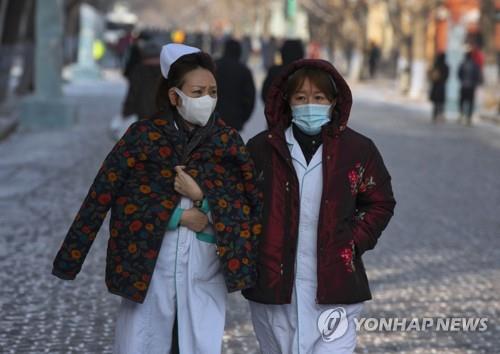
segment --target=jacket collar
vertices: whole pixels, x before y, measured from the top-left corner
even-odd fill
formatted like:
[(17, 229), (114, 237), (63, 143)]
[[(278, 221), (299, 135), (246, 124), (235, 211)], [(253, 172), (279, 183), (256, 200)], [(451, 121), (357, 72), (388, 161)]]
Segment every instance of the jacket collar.
[(300, 152), (300, 147), (298, 143), (293, 134), (293, 132), (292, 125), (285, 130), (285, 139), (290, 151), (292, 158), (297, 158), (297, 155), (303, 155), (301, 151)]

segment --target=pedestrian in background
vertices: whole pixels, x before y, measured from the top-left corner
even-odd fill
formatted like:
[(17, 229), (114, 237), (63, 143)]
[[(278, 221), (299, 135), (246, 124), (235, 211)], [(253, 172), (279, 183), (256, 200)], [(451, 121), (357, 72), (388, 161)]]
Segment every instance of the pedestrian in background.
[(266, 98), (270, 87), (275, 78), (279, 75), (283, 68), (294, 61), (304, 58), (305, 54), (303, 43), (300, 39), (289, 39), (284, 42), (280, 50), (281, 53), (282, 63), (278, 65), (274, 65), (269, 68), (267, 75), (263, 83), (261, 93), (262, 102), (266, 102)]
[(275, 37), (271, 36), (268, 40), (262, 38), (261, 43), (261, 51), (263, 67), (266, 72), (274, 65), (275, 65), (275, 58), (277, 50), (277, 41)]
[(161, 78), (160, 57), (161, 46), (156, 43), (153, 39), (140, 41), (138, 47), (140, 54), (141, 62), (135, 65), (131, 70), (127, 93), (123, 103), (121, 115), (115, 116), (111, 122), (111, 133), (116, 140), (122, 137), (125, 132), (131, 124), (140, 119), (150, 118), (156, 111), (156, 101), (155, 103), (156, 92)]
[(153, 39), (139, 43), (139, 50), (141, 60), (139, 64), (135, 65), (130, 74), (128, 91), (122, 107), (122, 117), (128, 117), (134, 115), (139, 119), (150, 118), (156, 111), (156, 105), (155, 101), (156, 93), (161, 77), (160, 57), (161, 47)]
[(369, 58), (368, 62), (369, 66), (369, 74), (371, 79), (373, 79), (376, 77), (378, 66), (380, 60), (381, 54), (381, 52), (380, 48), (374, 40), (373, 39), (370, 43), (369, 54)]
[(137, 39), (134, 35), (134, 31), (127, 31), (124, 35), (120, 37), (116, 45), (115, 49), (119, 65), (118, 65), (123, 71), (125, 64), (130, 48)]
[(131, 75), (135, 66), (141, 63), (140, 42), (147, 41), (151, 38), (151, 34), (147, 30), (143, 30), (136, 36), (138, 37), (133, 38), (131, 44), (127, 48), (125, 52), (124, 59), (123, 76), (128, 80), (130, 80)]
[(216, 61), (216, 77), (218, 85), (218, 92), (219, 96), (216, 109), (219, 114), (221, 119), (228, 125), (241, 132), (244, 125), (249, 119), (253, 111), (255, 102), (255, 86), (252, 74), (250, 70), (245, 64), (241, 62), (242, 47), (238, 41), (233, 39), (228, 39), (225, 43), (223, 57)]
[[(362, 311), (364, 301), (372, 299), (362, 257), (365, 252), (373, 248), (392, 216), (395, 204), (391, 184), (391, 179), (380, 154), (372, 140), (347, 127), (352, 101), (351, 91), (339, 72), (327, 61), (306, 59), (291, 63), (274, 82), (267, 98), (265, 107), (269, 128), (250, 140), (247, 145), (255, 164), (264, 195), (263, 227), (258, 258), (258, 281), (255, 287), (243, 291), (243, 295), (249, 300), (254, 328), (262, 353), (277, 353), (352, 354), (356, 345), (356, 328), (354, 320)], [(342, 326), (335, 338), (336, 326), (340, 321)]]
[(252, 52), (252, 40), (250, 36), (249, 35), (245, 35), (242, 39), (241, 44), (242, 52), (240, 60), (243, 64), (248, 64), (248, 62), (251, 56)]
[(472, 124), (472, 117), (474, 110), (475, 98), (476, 90), (482, 81), (481, 70), (478, 64), (474, 59), (472, 51), (468, 51), (465, 56), (464, 59), (460, 65), (458, 74), (460, 82), (460, 99), (459, 103), (460, 113), (460, 122), (461, 122), (469, 126)]
[(439, 53), (436, 57), (432, 68), (429, 73), (429, 78), (431, 85), (430, 95), (429, 97), (433, 104), (432, 121), (436, 122), (439, 120), (444, 120), (444, 110), (446, 98), (446, 85), (449, 74), (449, 68), (446, 62), (446, 55), (443, 53)]

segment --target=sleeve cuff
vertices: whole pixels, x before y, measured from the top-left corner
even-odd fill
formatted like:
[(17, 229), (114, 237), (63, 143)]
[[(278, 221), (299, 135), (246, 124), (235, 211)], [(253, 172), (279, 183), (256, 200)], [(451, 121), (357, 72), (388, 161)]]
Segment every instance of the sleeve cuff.
[(201, 211), (206, 214), (210, 212), (209, 204), (208, 203), (208, 199), (205, 197), (202, 202), (202, 204), (200, 208)]
[(172, 215), (167, 226), (167, 229), (170, 230), (174, 230), (178, 228), (181, 220), (182, 215), (184, 211), (184, 209), (177, 207), (172, 214)]
[(74, 280), (76, 276), (77, 275), (73, 275), (73, 276), (66, 273), (60, 271), (55, 268), (53, 268), (51, 274), (61, 279), (66, 280)]

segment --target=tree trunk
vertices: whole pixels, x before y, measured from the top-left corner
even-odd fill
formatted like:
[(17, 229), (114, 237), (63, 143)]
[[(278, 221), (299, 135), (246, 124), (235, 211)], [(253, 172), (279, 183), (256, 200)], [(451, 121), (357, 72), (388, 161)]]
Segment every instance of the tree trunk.
[(24, 28), (20, 29), (19, 37), (22, 44), (23, 68), (23, 72), (16, 88), (16, 95), (25, 95), (34, 91), (34, 61), (35, 29), (35, 3), (33, 0), (29, 0), (27, 6), (25, 15)]
[(345, 24), (343, 30), (344, 37), (352, 44), (352, 51), (349, 60), (349, 71), (348, 76), (349, 80), (355, 82), (361, 79), (363, 71), (365, 53), (364, 52), (365, 46), (366, 28), (362, 23), (363, 19), (351, 9), (350, 14), (346, 14)]
[(419, 97), (423, 94), (426, 83), (426, 58), (425, 54), (426, 44), (426, 33), (427, 17), (425, 13), (421, 13), (417, 16), (414, 16), (413, 23), (412, 59), (411, 64), (411, 85), (409, 95), (413, 98)]
[(500, 61), (496, 62), (500, 59), (500, 39), (496, 38), (496, 36), (500, 35), (500, 21), (496, 21), (495, 16), (500, 13), (500, 0), (494, 1), (481, 1), (481, 14), (480, 23), (483, 42), (483, 48), (485, 56), (485, 60), (484, 75), (486, 84), (494, 84), (498, 82), (500, 71)]
[(26, 7), (26, 0), (18, 0), (14, 1), (7, 1), (5, 16), (3, 22), (2, 36), (0, 39), (0, 102), (5, 100), (9, 91), (10, 77), (10, 73), (14, 57), (15, 57), (15, 46), (18, 39), (19, 26)]
[(0, 0), (0, 40), (3, 36), (3, 32), (5, 27), (4, 25), (7, 11), (7, 7), (9, 3), (9, 0)]

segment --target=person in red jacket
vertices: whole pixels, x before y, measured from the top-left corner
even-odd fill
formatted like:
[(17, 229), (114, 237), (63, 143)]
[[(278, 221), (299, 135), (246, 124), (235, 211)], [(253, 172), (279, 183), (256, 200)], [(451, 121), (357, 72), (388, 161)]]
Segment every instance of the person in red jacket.
[(362, 310), (364, 301), (372, 299), (362, 258), (363, 253), (373, 248), (392, 216), (395, 205), (391, 184), (391, 179), (380, 154), (372, 140), (347, 127), (352, 101), (351, 92), (346, 82), (328, 61), (305, 59), (292, 62), (274, 82), (267, 97), (265, 111), (269, 129), (252, 138), (247, 145), (255, 165), (259, 183), (264, 195), (263, 228), (259, 246), (257, 285), (242, 292), (250, 302), (254, 329), (263, 353), (353, 353), (356, 342), (355, 318)]

